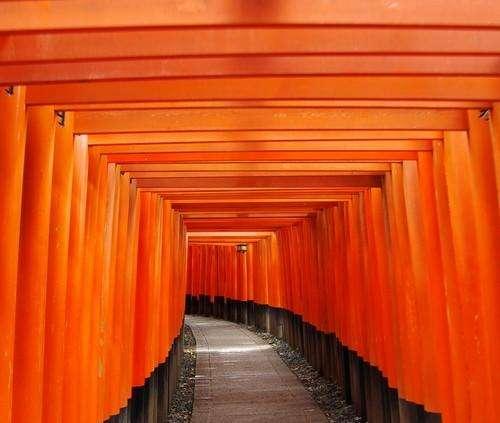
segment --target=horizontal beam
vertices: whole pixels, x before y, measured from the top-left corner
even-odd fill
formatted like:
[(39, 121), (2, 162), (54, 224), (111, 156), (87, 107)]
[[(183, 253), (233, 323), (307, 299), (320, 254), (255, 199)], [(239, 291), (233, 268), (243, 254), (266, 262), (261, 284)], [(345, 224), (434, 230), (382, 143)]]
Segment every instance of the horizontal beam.
[(252, 56), (289, 55), (368, 54), (500, 54), (500, 31), (496, 28), (475, 30), (472, 37), (469, 28), (429, 28), (407, 27), (403, 28), (318, 26), (296, 27), (267, 27), (188, 27), (115, 30), (48, 32), (33, 32), (0, 34), (0, 60), (1, 64), (62, 62), (131, 59), (176, 58), (194, 56)]
[(203, 229), (207, 230), (228, 231), (232, 231), (240, 229), (255, 230), (276, 230), (282, 227), (291, 226), (301, 222), (304, 218), (270, 218), (260, 219), (253, 218), (249, 219), (198, 219), (200, 220), (183, 219), (187, 230), (199, 230)]
[(327, 108), (311, 109), (306, 108), (244, 109), (231, 108), (233, 109), (185, 109), (117, 111), (83, 111), (75, 113), (74, 131), (81, 134), (106, 133), (194, 130), (252, 130), (329, 129), (347, 130), (351, 129), (414, 130), (462, 130), (467, 128), (467, 116), (464, 110), (434, 109), (350, 109)]
[(265, 231), (235, 231), (231, 233), (226, 233), (223, 235), (215, 231), (187, 231), (187, 235), (188, 239), (196, 238), (198, 237), (215, 238), (222, 237), (220, 238), (239, 237), (267, 237), (273, 235), (273, 232)]
[[(269, 212), (298, 213), (311, 213), (325, 207), (325, 204), (320, 205), (308, 203), (284, 203), (280, 204), (272, 203), (254, 203), (246, 205), (244, 204), (222, 204), (218, 203), (214, 204), (206, 203), (201, 204), (191, 204), (183, 205), (177, 204), (174, 206), (176, 210), (183, 214), (188, 213), (210, 213), (215, 211), (229, 213), (258, 213)], [(333, 206), (335, 202), (330, 205)]]
[(297, 100), (215, 100), (171, 101), (128, 102), (106, 103), (54, 104), (56, 110), (76, 111), (85, 110), (121, 110), (140, 109), (144, 110), (159, 109), (213, 108), (287, 108), (291, 107), (304, 108), (407, 108), (416, 109), (420, 108), (473, 109), (478, 109), (491, 106), (491, 102), (485, 101), (452, 101), (438, 100), (434, 101), (410, 100), (330, 100), (301, 99)]
[[(263, 196), (267, 198), (285, 197), (289, 195), (301, 195), (305, 193), (312, 195), (334, 194), (349, 195), (366, 191), (368, 187), (360, 184), (360, 180), (367, 176), (358, 175), (355, 177), (342, 177), (346, 179), (352, 178), (356, 180), (356, 184), (351, 186), (345, 184), (337, 186), (333, 185), (315, 186), (295, 186), (297, 185), (283, 186), (241, 187), (219, 186), (221, 187), (174, 187), (167, 190), (160, 188), (140, 188), (141, 191), (147, 191), (154, 192), (162, 197), (167, 194), (172, 198), (180, 198), (184, 196), (188, 196), (202, 198), (212, 198), (219, 195), (230, 200), (239, 197), (246, 197), (250, 195), (256, 195)], [(380, 181), (380, 177), (370, 177), (376, 181)], [(341, 178), (336, 176), (331, 178)], [(287, 178), (280, 178), (284, 180)]]
[(352, 171), (337, 171), (333, 170), (331, 171), (246, 171), (232, 171), (220, 172), (216, 171), (204, 172), (184, 172), (180, 173), (176, 171), (172, 172), (161, 172), (161, 175), (155, 173), (151, 174), (148, 172), (136, 172), (128, 173), (129, 177), (134, 180), (144, 178), (148, 179), (155, 178), (161, 178), (165, 179), (170, 178), (192, 178), (223, 177), (257, 178), (278, 177), (304, 177), (327, 176), (341, 176), (364, 175), (381, 175), (382, 171)]
[[(329, 196), (309, 198), (306, 196), (290, 198), (275, 198), (265, 199), (269, 203), (279, 205), (285, 204), (296, 201), (311, 202), (309, 203), (324, 206), (328, 206), (333, 202), (348, 202), (352, 200), (352, 196), (345, 195), (343, 196), (338, 195), (336, 196)], [(221, 204), (230, 202), (234, 205), (239, 204), (247, 204), (255, 202), (261, 203), (264, 199), (260, 198), (255, 198), (255, 196), (250, 198), (240, 198), (228, 201), (228, 199), (210, 202), (210, 204), (215, 203)], [(185, 207), (191, 204), (202, 204), (206, 201), (202, 199), (171, 199), (173, 205), (178, 206)]]
[(216, 211), (196, 212), (188, 212), (182, 213), (183, 219), (203, 219), (207, 218), (214, 219), (225, 218), (223, 219), (238, 218), (266, 218), (270, 217), (274, 218), (278, 217), (297, 218), (304, 218), (310, 215), (314, 211), (312, 210), (309, 212), (287, 212), (283, 211), (265, 212), (254, 212), (250, 213), (232, 212), (233, 213)]
[(264, 3), (244, 0), (209, 0), (201, 1), (187, 0), (175, 1), (153, 0), (143, 0), (139, 6), (136, 0), (109, 0), (102, 2), (87, 0), (58, 1), (48, 0), (0, 1), (0, 31), (55, 30), (69, 30), (85, 28), (114, 28), (213, 25), (271, 25), (275, 24), (298, 25), (302, 24), (313, 25), (407, 25), (456, 26), (497, 26), (500, 21), (500, 5), (494, 0), (478, 0), (458, 3), (451, 8), (448, 0), (436, 0), (423, 4), (417, 1), (389, 2), (379, 0), (368, 2), (361, 0), (346, 2), (327, 2), (319, 0), (311, 0), (305, 3), (301, 0), (269, 0)]
[[(339, 193), (343, 194), (348, 193), (365, 191), (367, 187), (359, 184), (358, 176), (354, 177), (350, 177), (358, 181), (358, 185), (332, 186), (302, 187), (298, 186), (280, 187), (266, 186), (257, 188), (253, 187), (226, 187), (202, 188), (177, 187), (168, 190), (169, 194), (174, 193), (177, 195), (192, 195), (193, 193), (200, 196), (204, 196), (219, 195), (222, 191), (226, 195), (233, 196), (237, 195), (262, 194), (273, 196), (279, 195), (284, 196), (291, 194), (301, 193), (306, 192), (310, 194)], [(162, 190), (151, 189), (150, 191), (154, 191), (161, 194)], [(373, 177), (372, 179), (378, 180), (381, 178)], [(349, 179), (349, 177), (340, 178), (338, 179)]]
[(380, 186), (381, 182), (380, 177), (369, 175), (358, 175), (354, 176), (337, 176), (295, 177), (269, 177), (265, 178), (233, 177), (222, 177), (220, 178), (208, 177), (197, 180), (193, 178), (160, 178), (140, 179), (136, 181), (139, 188), (160, 188), (166, 190), (172, 188), (193, 188), (197, 189), (206, 188), (278, 188), (288, 188), (305, 187), (309, 188), (320, 187), (361, 187)]
[(257, 226), (268, 224), (274, 224), (278, 223), (287, 225), (299, 222), (305, 218), (303, 216), (295, 217), (282, 216), (274, 217), (259, 217), (255, 216), (237, 217), (213, 217), (191, 218), (184, 216), (183, 222), (185, 223), (188, 228), (192, 225), (208, 225), (212, 224), (217, 225), (221, 224), (224, 225), (238, 224), (248, 225), (248, 224)]
[(285, 162), (296, 161), (300, 162), (317, 161), (353, 161), (386, 162), (406, 160), (415, 160), (417, 157), (417, 152), (413, 151), (255, 151), (251, 152), (237, 151), (231, 151), (227, 152), (201, 152), (157, 153), (117, 153), (108, 155), (108, 161), (114, 163), (122, 164), (143, 163), (154, 164), (188, 162), (279, 162)]
[(130, 164), (121, 165), (121, 170), (125, 172), (131, 172), (139, 175), (154, 174), (161, 177), (162, 172), (173, 171), (179, 172), (179, 176), (186, 171), (194, 172), (197, 171), (217, 171), (221, 172), (240, 171), (268, 171), (272, 172), (293, 171), (376, 171), (381, 172), (390, 171), (390, 164), (381, 162), (371, 163), (347, 162), (335, 162), (331, 163), (317, 162), (281, 162), (277, 163), (168, 163), (164, 164), (152, 163)]
[(492, 101), (500, 99), (500, 77), (496, 76), (367, 76), (322, 76), (312, 77), (290, 76), (288, 77), (258, 77), (178, 79), (131, 81), (72, 83), (46, 84), (29, 86), (27, 92), (27, 104), (62, 104), (126, 102), (209, 100), (278, 100), (329, 99), (346, 100), (350, 99), (363, 100), (431, 100)]
[(256, 243), (265, 238), (230, 238), (226, 239), (221, 237), (222, 238), (206, 238), (200, 237), (202, 238), (194, 238), (191, 240), (189, 240), (189, 245), (213, 245), (232, 246), (236, 247), (237, 244), (244, 243), (251, 244)]
[(113, 134), (92, 134), (88, 136), (88, 145), (143, 144), (179, 143), (200, 142), (206, 143), (211, 142), (255, 141), (259, 142), (268, 141), (283, 141), (290, 140), (301, 141), (324, 140), (330, 141), (335, 140), (434, 140), (443, 138), (443, 131), (395, 130), (295, 130), (291, 131), (283, 130), (272, 131), (268, 130), (258, 131), (233, 130), (235, 131), (180, 131)]
[(242, 57), (244, 56), (180, 58), (103, 60), (86, 62), (33, 63), (23, 64), (3, 64), (0, 68), (0, 84), (23, 84), (63, 82), (102, 81), (118, 80), (174, 78), (259, 76), (304, 75), (498, 75), (500, 71), (500, 55), (485, 56), (463, 55), (452, 56), (432, 55), (425, 56), (395, 55), (329, 55), (301, 56), (288, 56)]
[(271, 141), (251, 142), (243, 141), (221, 142), (204, 142), (200, 143), (190, 142), (184, 143), (144, 144), (115, 145), (92, 147), (93, 150), (101, 154), (120, 153), (192, 152), (201, 151), (346, 151), (356, 151), (360, 150), (381, 151), (432, 151), (432, 140), (352, 140), (302, 141)]

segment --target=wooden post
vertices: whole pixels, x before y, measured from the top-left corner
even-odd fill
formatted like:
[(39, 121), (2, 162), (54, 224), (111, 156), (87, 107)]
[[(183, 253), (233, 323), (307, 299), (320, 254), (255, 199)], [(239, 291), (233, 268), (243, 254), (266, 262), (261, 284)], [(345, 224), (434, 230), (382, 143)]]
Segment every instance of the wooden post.
[(65, 113), (64, 125), (56, 124), (50, 224), (47, 290), (45, 338), (44, 356), (45, 354), (43, 394), (43, 421), (49, 423), (63, 422), (62, 409), (63, 403), (64, 359), (65, 333), (66, 329), (66, 311), (69, 245), (74, 151), (73, 130), (73, 113)]
[(0, 381), (0, 421), (11, 422), (15, 331), (16, 300), (18, 273), (18, 262), (21, 215), (26, 128), (25, 103), (25, 87), (11, 87), (12, 93), (8, 92), (5, 87), (0, 89), (0, 181), (0, 196), (2, 203), (0, 210), (0, 243), (1, 247), (0, 256)]
[(87, 191), (88, 161), (88, 155), (87, 136), (75, 136), (74, 143), (74, 163), (72, 179), (72, 190), (70, 224), (67, 285), (66, 326), (64, 356), (64, 366), (63, 401), (62, 407), (63, 421), (79, 421), (79, 398), (81, 387), (79, 381), (79, 355), (82, 347), (81, 320), (82, 313), (81, 302), (83, 287), (83, 269), (85, 222)]
[(16, 334), (14, 358), (14, 374), (12, 423), (20, 423), (42, 421), (44, 350), (46, 307), (46, 296), (49, 244), (49, 231), (51, 208), (52, 174), (53, 170), (55, 124), (55, 115), (53, 107), (47, 106), (28, 107), (27, 116), (27, 134), (25, 168), (23, 182), (23, 192), (20, 241), (19, 246), (19, 267), (16, 312)]

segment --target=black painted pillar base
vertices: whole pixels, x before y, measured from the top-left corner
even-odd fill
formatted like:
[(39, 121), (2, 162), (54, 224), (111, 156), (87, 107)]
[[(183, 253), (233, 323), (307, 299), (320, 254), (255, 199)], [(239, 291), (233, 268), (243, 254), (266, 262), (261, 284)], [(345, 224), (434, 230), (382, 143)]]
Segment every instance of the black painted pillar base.
[[(121, 409), (119, 414), (109, 418), (105, 423), (162, 423), (167, 421), (169, 406), (173, 397), (180, 374), (181, 367), (184, 350), (183, 343), (183, 332), (175, 340), (169, 353), (168, 358), (164, 362), (157, 366), (150, 376), (146, 380), (143, 386), (133, 388), (131, 397), (128, 401), (127, 406)], [(197, 305), (197, 301), (188, 300), (190, 303), (190, 311)]]

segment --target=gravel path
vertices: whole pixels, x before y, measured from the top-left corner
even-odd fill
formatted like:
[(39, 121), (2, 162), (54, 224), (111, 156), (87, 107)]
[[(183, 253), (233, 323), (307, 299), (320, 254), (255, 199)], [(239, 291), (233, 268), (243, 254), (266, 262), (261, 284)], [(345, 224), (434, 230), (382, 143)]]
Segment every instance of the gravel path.
[(323, 378), (305, 359), (299, 352), (291, 348), (289, 344), (282, 340), (266, 332), (251, 326), (244, 326), (249, 330), (255, 333), (272, 346), (282, 360), (298, 378), (310, 393), (317, 404), (327, 417), (329, 422), (342, 423), (357, 423), (362, 422), (361, 418), (356, 416), (352, 406), (348, 405), (343, 397), (343, 391), (338, 385)]
[(177, 388), (170, 405), (168, 420), (169, 423), (181, 423), (190, 422), (193, 409), (196, 365), (196, 341), (191, 329), (186, 323), (184, 326), (184, 352), (181, 375), (178, 383)]

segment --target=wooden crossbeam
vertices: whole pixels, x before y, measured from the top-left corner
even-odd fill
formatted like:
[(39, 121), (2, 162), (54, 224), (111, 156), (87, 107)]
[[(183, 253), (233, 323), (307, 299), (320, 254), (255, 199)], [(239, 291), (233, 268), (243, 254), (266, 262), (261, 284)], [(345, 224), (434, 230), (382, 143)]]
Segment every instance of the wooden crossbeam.
[(497, 75), (500, 71), (500, 54), (488, 56), (460, 55), (453, 56), (430, 55), (426, 56), (420, 55), (411, 56), (405, 55), (355, 55), (280, 56), (264, 57), (245, 57), (239, 56), (218, 58), (204, 57), (189, 58), (104, 60), (85, 62), (32, 63), (24, 64), (6, 64), (0, 67), (0, 83), (5, 84), (89, 81), (125, 80), (155, 78), (232, 77), (246, 76), (317, 75), (491, 75)]
[(500, 78), (496, 76), (411, 76), (319, 76), (315, 77), (292, 76), (286, 77), (197, 78), (160, 80), (72, 83), (47, 84), (30, 86), (27, 91), (27, 104), (62, 104), (128, 102), (208, 100), (298, 100), (302, 99), (375, 100), (446, 100), (489, 101), (500, 100)]
[(467, 128), (466, 112), (460, 110), (438, 109), (382, 109), (302, 108), (244, 109), (232, 108), (230, 109), (190, 109), (111, 111), (82, 111), (76, 113), (74, 131), (81, 134), (98, 133), (106, 133), (195, 130), (262, 130), (266, 129), (279, 130), (299, 129), (303, 130), (320, 129), (354, 130), (358, 129), (383, 130), (463, 130)]
[(101, 154), (122, 153), (153, 153), (211, 151), (408, 151), (428, 151), (432, 150), (432, 140), (397, 140), (392, 140), (314, 140), (306, 141), (302, 140), (298, 141), (268, 141), (252, 142), (244, 141), (222, 142), (203, 142), (199, 143), (191, 142), (181, 143), (177, 142), (171, 143), (166, 142), (161, 144), (124, 144), (93, 147), (93, 149)]
[(424, 5), (414, 1), (389, 3), (379, 0), (368, 3), (360, 0), (332, 4), (321, 0), (312, 0), (306, 3), (300, 0), (270, 0), (264, 3), (241, 0), (207, 0), (203, 1), (189, 0), (176, 1), (144, 0), (139, 8), (135, 0), (109, 0), (105, 2), (97, 2), (90, 0), (74, 0), (70, 2), (55, 2), (48, 0), (27, 0), (21, 1), (10, 0), (0, 2), (0, 31), (53, 30), (62, 30), (86, 28), (111, 28), (211, 25), (250, 25), (255, 24), (308, 25), (312, 24), (321, 25), (393, 25), (466, 26), (496, 26), (500, 20), (500, 6), (497, 2), (486, 0), (460, 3), (451, 8), (447, 0), (435, 0)]
[(314, 55), (413, 54), (452, 55), (491, 55), (500, 54), (500, 31), (496, 28), (482, 28), (475, 30), (472, 37), (469, 28), (405, 27), (388, 28), (384, 27), (314, 26), (256, 27), (206, 27), (142, 28), (119, 30), (109, 30), (45, 32), (0, 33), (0, 61), (4, 64), (38, 64), (64, 62), (68, 64), (75, 61), (120, 60), (164, 58), (208, 57), (239, 56), (244, 57), (282, 55), (307, 55), (313, 60)]
[(240, 177), (207, 177), (197, 180), (194, 178), (161, 178), (137, 179), (137, 187), (150, 189), (157, 188), (165, 190), (172, 189), (194, 188), (199, 190), (203, 188), (217, 188), (221, 187), (230, 188), (266, 188), (273, 187), (284, 188), (303, 187), (307, 188), (324, 187), (357, 187), (376, 186), (380, 185), (380, 179), (378, 176), (366, 175), (353, 175), (349, 176), (317, 176), (310, 178), (298, 176), (294, 177), (271, 177), (262, 178)]
[(214, 142), (231, 142), (242, 141), (246, 142), (256, 141), (260, 143), (267, 141), (329, 141), (338, 140), (342, 141), (351, 140), (361, 141), (366, 140), (435, 140), (443, 138), (443, 131), (405, 130), (292, 130), (235, 130), (213, 131), (174, 131), (113, 134), (88, 134), (88, 145), (107, 145), (114, 146), (126, 144), (148, 144)]

